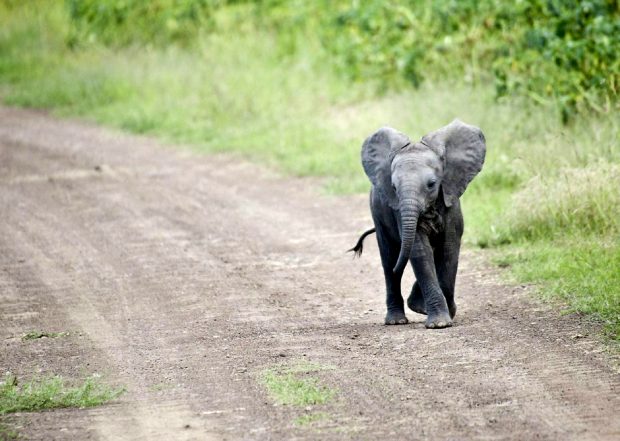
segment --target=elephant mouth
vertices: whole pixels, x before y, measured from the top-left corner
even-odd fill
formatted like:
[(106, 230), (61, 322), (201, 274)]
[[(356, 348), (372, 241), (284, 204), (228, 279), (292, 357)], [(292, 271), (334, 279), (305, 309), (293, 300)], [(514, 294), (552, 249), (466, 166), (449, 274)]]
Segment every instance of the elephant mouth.
[(425, 210), (422, 214), (421, 212), (418, 222), (418, 230), (420, 230), (427, 234), (436, 234), (442, 232), (444, 229), (444, 223), (442, 217), (434, 205)]

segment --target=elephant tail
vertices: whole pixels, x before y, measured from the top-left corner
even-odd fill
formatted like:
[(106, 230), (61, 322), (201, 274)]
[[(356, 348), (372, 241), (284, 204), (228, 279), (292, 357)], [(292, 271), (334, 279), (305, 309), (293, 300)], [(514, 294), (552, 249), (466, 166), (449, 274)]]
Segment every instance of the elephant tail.
[(354, 257), (360, 257), (363, 251), (363, 242), (365, 238), (369, 235), (373, 233), (377, 230), (374, 228), (368, 230), (363, 233), (354, 247), (346, 251), (349, 252), (354, 252)]

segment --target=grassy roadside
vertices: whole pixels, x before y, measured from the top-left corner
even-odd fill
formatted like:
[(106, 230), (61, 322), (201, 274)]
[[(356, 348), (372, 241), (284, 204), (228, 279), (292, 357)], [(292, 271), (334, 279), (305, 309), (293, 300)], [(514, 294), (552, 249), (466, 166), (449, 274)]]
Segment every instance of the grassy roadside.
[[(617, 279), (620, 227), (620, 185), (614, 186), (620, 172), (620, 123), (615, 114), (592, 117), (582, 116), (569, 126), (563, 126), (555, 110), (516, 99), (497, 101), (491, 85), (466, 83), (457, 79), (379, 96), (371, 85), (345, 79), (330, 68), (329, 57), (311, 37), (293, 55), (281, 56), (277, 33), (250, 27), (241, 30), (224, 26), (222, 32), (200, 36), (190, 48), (132, 46), (114, 50), (95, 44), (73, 51), (65, 44), (68, 26), (62, 2), (38, 2), (38, 8), (7, 8), (0, 2), (0, 98), (9, 105), (52, 109), (56, 114), (81, 117), (137, 133), (145, 133), (190, 146), (201, 152), (231, 151), (292, 175), (324, 177), (327, 191), (338, 193), (364, 192), (369, 186), (359, 164), (359, 149), (363, 138), (381, 125), (389, 124), (417, 137), (458, 117), (483, 128), (490, 148), (484, 170), (464, 196), (467, 244), (499, 249), (519, 280), (540, 283), (542, 295), (563, 299), (570, 307), (602, 319), (611, 338), (620, 339), (620, 284)], [(222, 23), (235, 22), (233, 15), (215, 17)]]
[(82, 408), (98, 406), (116, 398), (123, 393), (124, 389), (114, 389), (104, 384), (95, 377), (90, 377), (84, 380), (79, 386), (69, 386), (64, 379), (58, 376), (36, 379), (20, 384), (15, 376), (7, 374), (0, 385), (0, 415), (23, 411), (30, 412), (48, 409), (72, 407)]

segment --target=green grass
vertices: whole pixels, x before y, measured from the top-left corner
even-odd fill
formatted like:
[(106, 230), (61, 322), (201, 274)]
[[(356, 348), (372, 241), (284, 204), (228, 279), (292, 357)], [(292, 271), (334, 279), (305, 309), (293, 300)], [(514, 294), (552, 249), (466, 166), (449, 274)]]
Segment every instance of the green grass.
[[(465, 241), (467, 246), (496, 247), (510, 244), (510, 250), (518, 250), (522, 264), (511, 266), (519, 279), (541, 283), (541, 292), (605, 320), (614, 314), (613, 303), (590, 301), (595, 284), (617, 297), (619, 286), (607, 283), (618, 266), (612, 259), (601, 259), (596, 263), (600, 269), (589, 277), (568, 276), (556, 269), (574, 264), (575, 243), (586, 236), (589, 250), (608, 249), (612, 254), (618, 251), (620, 192), (618, 182), (620, 158), (620, 121), (615, 114), (577, 117), (570, 126), (563, 126), (556, 108), (533, 105), (531, 100), (517, 98), (497, 100), (492, 83), (451, 80), (440, 83), (425, 83), (420, 89), (377, 95), (375, 85), (345, 78), (332, 66), (330, 57), (312, 34), (294, 43), (296, 50), (283, 55), (281, 35), (264, 27), (257, 28), (225, 8), (214, 17), (222, 31), (203, 36), (187, 47), (131, 46), (115, 50), (93, 44), (73, 51), (64, 42), (69, 27), (60, 2), (38, 1), (36, 7), (5, 8), (0, 1), (0, 97), (9, 105), (45, 108), (64, 116), (76, 116), (137, 133), (148, 134), (204, 152), (229, 152), (295, 176), (322, 176), (325, 191), (338, 194), (366, 192), (370, 185), (360, 166), (359, 153), (362, 140), (380, 126), (390, 124), (416, 138), (457, 118), (481, 127), (486, 135), (488, 151), (485, 167), (462, 198), (466, 226)], [(614, 321), (606, 326), (611, 337), (620, 340), (620, 330)], [(545, 261), (541, 249), (554, 250)], [(560, 289), (557, 283), (574, 280)]]
[(0, 441), (3, 441), (16, 440), (20, 438), (18, 432), (10, 427), (5, 425), (0, 422)]
[(17, 412), (30, 412), (48, 409), (73, 407), (82, 408), (98, 406), (116, 398), (124, 392), (123, 388), (115, 389), (102, 383), (95, 377), (89, 377), (80, 384), (75, 386), (69, 386), (62, 377), (58, 376), (36, 379), (20, 384), (15, 376), (7, 374), (0, 386), (0, 415)]
[(311, 413), (299, 416), (294, 420), (294, 424), (298, 426), (308, 426), (318, 422), (323, 421), (329, 419), (329, 414), (322, 412), (315, 413)]
[(567, 311), (587, 314), (595, 317), (604, 324), (605, 329), (609, 336), (617, 339), (620, 329), (620, 246), (620, 240), (608, 243), (600, 243), (599, 238), (585, 237), (578, 241), (573, 241), (559, 245), (555, 243), (541, 242), (531, 245), (510, 246), (503, 250), (501, 257), (496, 258), (496, 263), (504, 267), (510, 267), (517, 281), (542, 283), (544, 288), (540, 291), (542, 295), (550, 300), (561, 300), (568, 306)]
[(174, 389), (174, 385), (170, 383), (159, 383), (149, 386), (149, 391), (154, 392), (159, 392)]
[(21, 338), (23, 341), (34, 340), (42, 338), (56, 338), (68, 336), (70, 334), (67, 332), (57, 332), (35, 331), (30, 331), (22, 336)]
[(328, 403), (335, 396), (336, 391), (324, 385), (321, 385), (319, 379), (313, 376), (312, 373), (327, 368), (314, 364), (308, 364), (303, 363), (290, 366), (280, 366), (267, 369), (261, 373), (260, 380), (273, 400), (279, 404), (297, 406), (320, 405)]

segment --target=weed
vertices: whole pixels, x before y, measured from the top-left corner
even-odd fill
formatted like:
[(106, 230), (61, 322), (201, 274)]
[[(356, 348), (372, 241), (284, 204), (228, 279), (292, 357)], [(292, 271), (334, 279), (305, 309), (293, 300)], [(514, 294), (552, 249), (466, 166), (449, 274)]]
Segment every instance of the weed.
[(150, 386), (149, 385), (149, 390), (153, 392), (157, 392), (174, 389), (174, 385), (169, 383), (157, 383), (159, 384), (154, 384)]
[(35, 331), (30, 331), (22, 336), (21, 338), (23, 341), (40, 339), (41, 338), (54, 338), (65, 337), (69, 335), (69, 332), (57, 332)]
[(299, 416), (294, 420), (294, 424), (298, 426), (307, 426), (317, 422), (322, 421), (329, 419), (329, 414), (322, 412), (315, 413), (311, 413)]
[(2, 423), (0, 423), (0, 441), (7, 441), (16, 440), (20, 438), (18, 432), (17, 431)]
[(303, 364), (290, 366), (283, 366), (267, 369), (261, 375), (260, 380), (274, 400), (280, 404), (298, 406), (318, 405), (327, 403), (332, 399), (336, 392), (334, 389), (321, 385), (318, 379), (310, 375), (311, 372), (324, 368), (313, 364), (303, 366)]
[(96, 376), (87, 378), (79, 386), (69, 386), (62, 377), (57, 376), (35, 379), (20, 385), (16, 377), (8, 373), (0, 385), (0, 415), (22, 411), (32, 412), (45, 409), (75, 407), (80, 408), (98, 406), (118, 397), (124, 392), (124, 388), (115, 389), (101, 383)]

